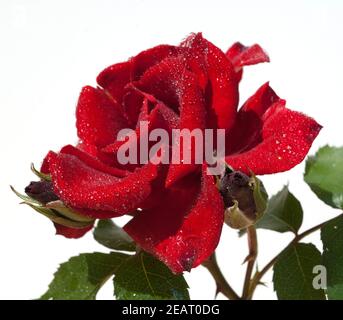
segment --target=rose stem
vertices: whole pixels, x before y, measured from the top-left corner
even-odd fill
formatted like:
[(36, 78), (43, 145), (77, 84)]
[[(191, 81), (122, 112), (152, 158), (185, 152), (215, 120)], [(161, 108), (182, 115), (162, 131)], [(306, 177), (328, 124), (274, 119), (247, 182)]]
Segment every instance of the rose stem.
[(211, 257), (209, 259), (202, 263), (203, 266), (208, 269), (215, 281), (217, 286), (217, 290), (220, 292), (229, 299), (232, 300), (239, 300), (240, 298), (237, 294), (232, 288), (226, 280), (221, 271), (219, 267), (217, 262), (215, 253), (213, 253)]
[(248, 299), (249, 293), (250, 291), (251, 281), (253, 270), (256, 260), (258, 252), (258, 246), (257, 235), (256, 230), (254, 226), (249, 226), (247, 229), (247, 235), (248, 241), (249, 253), (245, 261), (247, 261), (247, 267), (246, 272), (243, 289), (242, 298), (244, 300)]

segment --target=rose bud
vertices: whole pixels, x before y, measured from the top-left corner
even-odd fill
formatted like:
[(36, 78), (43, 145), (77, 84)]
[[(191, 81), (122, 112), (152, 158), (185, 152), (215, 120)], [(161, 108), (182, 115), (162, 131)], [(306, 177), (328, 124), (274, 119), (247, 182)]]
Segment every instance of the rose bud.
[(219, 190), (223, 198), (226, 209), (225, 212), (225, 223), (235, 229), (244, 229), (251, 225), (255, 224), (261, 217), (265, 211), (268, 197), (261, 181), (253, 175), (250, 177), (239, 171), (233, 171), (228, 167), (227, 167), (224, 174), (219, 181)]
[(50, 176), (42, 173), (36, 170), (32, 164), (31, 169), (41, 180), (31, 182), (25, 189), (26, 195), (21, 194), (11, 187), (12, 191), (20, 198), (24, 201), (21, 203), (28, 205), (36, 211), (48, 218), (54, 223), (58, 235), (61, 234), (69, 238), (77, 238), (81, 236), (92, 228), (94, 223), (94, 219), (86, 216), (81, 215), (73, 209), (66, 206), (54, 192)]
[(30, 183), (25, 189), (25, 193), (30, 197), (42, 203), (42, 204), (46, 204), (49, 202), (54, 201), (60, 199), (54, 194), (51, 181), (39, 181), (37, 182), (30, 182)]

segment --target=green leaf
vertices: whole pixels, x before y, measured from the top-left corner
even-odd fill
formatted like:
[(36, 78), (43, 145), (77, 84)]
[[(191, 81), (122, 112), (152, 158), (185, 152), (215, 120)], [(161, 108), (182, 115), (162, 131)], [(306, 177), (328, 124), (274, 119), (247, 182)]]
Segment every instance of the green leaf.
[(129, 251), (136, 251), (136, 246), (134, 242), (126, 232), (121, 228), (114, 224), (112, 220), (99, 220), (98, 224), (94, 230), (93, 235), (95, 240), (106, 247), (114, 250)]
[(66, 262), (62, 264), (54, 275), (54, 280), (50, 283), (48, 291), (40, 298), (46, 300), (50, 299), (57, 300), (94, 300), (98, 291), (102, 286), (114, 273), (129, 256), (124, 254), (118, 253), (105, 254), (103, 253), (86, 253), (72, 258)]
[(340, 216), (330, 221), (323, 226), (321, 230), (321, 239), (323, 243), (323, 264), (327, 270), (327, 294), (329, 299), (339, 300), (343, 300), (343, 217), (341, 214)]
[(183, 276), (173, 274), (166, 265), (149, 255), (141, 251), (140, 253), (127, 259), (120, 267), (117, 271), (114, 281), (115, 290), (115, 294), (118, 300), (160, 300), (164, 299), (181, 300), (189, 300), (188, 286)]
[(256, 223), (256, 228), (260, 228), (267, 229), (283, 233), (290, 231), (296, 234), (301, 226), (303, 219), (303, 211), (300, 203), (295, 197), (289, 190), (286, 185), (282, 190), (272, 197), (269, 201), (267, 209), (265, 213), (261, 219)]
[(287, 247), (277, 260), (274, 266), (274, 273), (273, 277), (274, 289), (277, 293), (278, 299), (283, 300), (325, 300), (325, 293), (323, 289), (315, 289), (313, 285), (313, 279), (317, 275), (313, 273), (313, 268), (318, 265), (321, 265), (321, 255), (317, 248), (312, 244), (298, 243)]
[(343, 209), (343, 147), (336, 147), (324, 146), (315, 155), (307, 159), (304, 177), (305, 180), (315, 194), (323, 201), (327, 204), (335, 208)]

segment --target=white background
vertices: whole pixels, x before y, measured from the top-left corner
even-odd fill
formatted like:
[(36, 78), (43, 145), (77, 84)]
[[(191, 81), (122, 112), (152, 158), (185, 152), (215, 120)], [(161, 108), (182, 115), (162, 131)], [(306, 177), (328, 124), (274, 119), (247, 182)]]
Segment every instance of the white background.
[[(0, 299), (30, 299), (39, 297), (46, 289), (58, 264), (79, 253), (106, 250), (94, 242), (90, 233), (80, 240), (68, 240), (54, 234), (54, 228), (49, 221), (26, 207), (19, 205), (19, 201), (9, 190), (10, 183), (20, 191), (34, 178), (29, 169), (31, 161), (38, 165), (48, 150), (57, 150), (66, 143), (76, 143), (74, 111), (80, 88), (86, 84), (95, 85), (96, 74), (110, 64), (124, 60), (142, 50), (161, 43), (176, 44), (191, 32), (202, 31), (206, 37), (224, 50), (237, 39), (246, 45), (258, 42), (270, 53), (272, 63), (246, 68), (241, 87), (242, 102), (268, 79), (279, 95), (287, 100), (289, 107), (310, 114), (324, 126), (310, 153), (325, 144), (342, 145), (342, 58), (343, 2), (338, 0), (280, 1), (219, 1), (211, 0), (177, 1), (119, 0), (113, 1), (74, 1), (0, 0), (0, 122), (1, 126), (0, 213)], [(320, 202), (301, 179), (305, 165), (301, 164), (289, 172), (263, 178), (269, 193), (273, 194), (288, 182), (293, 193), (301, 199), (305, 213), (304, 227), (310, 227), (339, 213)], [(246, 239), (238, 239), (236, 232), (224, 226), (221, 244), (218, 249), (219, 263), (234, 288), (240, 293), (245, 267), (240, 266), (247, 252)], [(213, 281), (204, 268), (200, 267), (186, 275), (192, 299), (213, 299), (215, 289)], [(259, 266), (263, 265), (292, 238), (289, 234), (280, 235), (261, 230)], [(255, 299), (276, 299), (270, 283), (268, 288), (259, 287)], [(108, 299), (113, 297), (110, 283), (99, 293), (99, 298)], [(314, 240), (321, 250), (320, 238), (316, 236), (305, 240)], [(270, 272), (265, 280), (271, 281)]]

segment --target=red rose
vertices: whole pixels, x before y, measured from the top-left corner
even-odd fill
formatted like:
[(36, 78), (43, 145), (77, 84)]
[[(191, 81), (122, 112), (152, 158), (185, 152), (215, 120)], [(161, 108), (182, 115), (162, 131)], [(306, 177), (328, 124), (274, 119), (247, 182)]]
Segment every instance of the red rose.
[[(150, 163), (143, 165), (122, 165), (115, 159), (116, 152), (124, 142), (115, 140), (119, 129), (130, 128), (138, 131), (140, 120), (149, 121), (149, 129), (164, 128), (169, 132), (175, 128), (202, 129), (209, 128), (226, 130), (226, 161), (233, 168), (249, 174), (250, 170), (258, 175), (280, 172), (290, 169), (302, 161), (321, 128), (312, 118), (285, 108), (285, 103), (266, 83), (238, 110), (238, 88), (244, 66), (269, 61), (268, 55), (257, 45), (245, 47), (236, 42), (225, 54), (199, 34), (190, 36), (178, 46), (161, 45), (143, 52), (125, 62), (108, 67), (97, 78), (99, 88), (83, 87), (76, 110), (77, 128), (80, 144), (75, 147), (68, 145), (58, 153), (49, 152), (42, 166), (42, 172), (51, 175), (53, 191), (63, 203), (81, 216), (96, 219), (104, 219), (129, 214), (134, 216), (124, 229), (143, 249), (153, 254), (168, 265), (175, 272), (181, 272), (197, 266), (210, 256), (218, 244), (224, 219), (224, 204), (212, 176), (206, 174), (206, 165), (184, 164), (157, 165)], [(72, 228), (55, 223), (58, 232), (68, 237), (79, 237), (92, 228), (92, 224), (79, 228)]]

